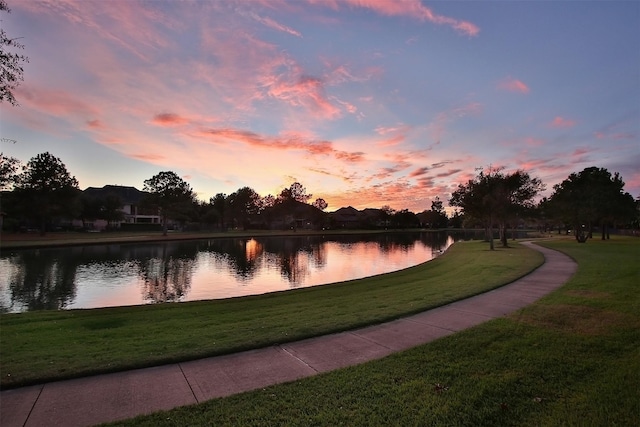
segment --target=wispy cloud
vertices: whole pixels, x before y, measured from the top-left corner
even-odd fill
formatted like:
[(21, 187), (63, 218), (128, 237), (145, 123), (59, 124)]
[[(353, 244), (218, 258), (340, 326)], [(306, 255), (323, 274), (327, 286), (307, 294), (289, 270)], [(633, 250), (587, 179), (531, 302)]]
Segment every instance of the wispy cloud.
[(469, 116), (476, 116), (481, 114), (483, 110), (483, 105), (477, 102), (472, 102), (438, 113), (435, 119), (427, 126), (433, 140), (439, 142), (441, 138), (447, 131), (447, 127), (458, 120), (462, 119)]
[(335, 149), (332, 142), (324, 140), (319, 141), (306, 139), (298, 135), (291, 134), (277, 137), (272, 137), (260, 135), (254, 132), (244, 130), (228, 128), (201, 128), (191, 134), (197, 137), (204, 138), (216, 144), (222, 144), (230, 142), (240, 142), (256, 148), (260, 148), (280, 150), (300, 150), (312, 155), (330, 155), (339, 160), (350, 162), (359, 162), (363, 161), (365, 157), (363, 152), (348, 152)]
[(565, 128), (563, 129), (575, 127), (574, 126), (576, 125), (576, 121), (559, 116), (556, 116), (553, 120), (549, 125), (554, 128)]
[(497, 86), (499, 89), (518, 93), (527, 94), (530, 92), (530, 88), (526, 84), (520, 80), (510, 77), (509, 77), (499, 82)]
[(173, 113), (162, 113), (154, 116), (151, 123), (161, 126), (177, 126), (186, 124), (190, 122), (190, 120), (186, 118)]
[(307, 75), (299, 75), (297, 79), (293, 80), (289, 78), (276, 81), (271, 84), (268, 90), (268, 95), (272, 97), (286, 102), (290, 105), (296, 107), (306, 107), (312, 112), (323, 118), (330, 119), (336, 118), (340, 116), (341, 110), (332, 104), (326, 96), (324, 90), (324, 83), (318, 78)]
[(437, 14), (431, 8), (424, 6), (420, 0), (404, 0), (400, 1), (384, 0), (317, 0), (309, 0), (310, 3), (320, 5), (329, 6), (337, 10), (346, 5), (350, 7), (356, 7), (369, 9), (381, 15), (390, 16), (403, 16), (416, 19), (422, 21), (427, 21), (435, 24), (448, 26), (460, 33), (469, 36), (477, 36), (481, 29), (476, 25), (470, 22), (449, 17)]
[(255, 20), (272, 29), (283, 32), (293, 35), (297, 37), (302, 37), (301, 33), (283, 24), (279, 23), (272, 19), (268, 17), (261, 17), (254, 13), (250, 14)]

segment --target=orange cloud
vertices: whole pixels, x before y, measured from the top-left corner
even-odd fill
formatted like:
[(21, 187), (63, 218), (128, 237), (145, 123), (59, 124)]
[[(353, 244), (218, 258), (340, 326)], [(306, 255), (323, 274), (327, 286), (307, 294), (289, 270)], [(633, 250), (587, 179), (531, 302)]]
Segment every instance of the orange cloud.
[(523, 82), (513, 78), (509, 77), (498, 84), (498, 88), (504, 90), (526, 94), (530, 92), (529, 87)]
[(558, 116), (554, 118), (554, 119), (550, 124), (551, 127), (556, 128), (570, 128), (576, 125), (576, 121), (564, 118), (560, 116)]

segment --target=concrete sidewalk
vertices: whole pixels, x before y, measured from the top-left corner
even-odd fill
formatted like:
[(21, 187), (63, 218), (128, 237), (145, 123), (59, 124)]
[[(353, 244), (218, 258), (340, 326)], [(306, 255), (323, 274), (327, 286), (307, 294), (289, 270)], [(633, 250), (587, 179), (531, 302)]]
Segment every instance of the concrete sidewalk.
[(395, 352), (414, 347), (515, 311), (533, 302), (561, 286), (576, 272), (577, 264), (564, 254), (524, 242), (545, 255), (545, 263), (529, 275), (498, 289), (396, 321), (355, 330), (246, 352), (169, 365), (50, 383), (0, 392), (0, 423), (2, 427), (25, 426), (86, 426), (123, 419), (264, 387), (274, 384), (291, 381), (380, 358)]

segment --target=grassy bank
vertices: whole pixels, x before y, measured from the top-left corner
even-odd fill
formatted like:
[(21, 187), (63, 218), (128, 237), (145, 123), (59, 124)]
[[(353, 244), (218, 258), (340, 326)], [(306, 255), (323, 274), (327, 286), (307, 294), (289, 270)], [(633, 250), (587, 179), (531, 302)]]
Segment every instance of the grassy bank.
[(214, 301), (54, 312), (37, 312), (0, 315), (2, 345), (0, 349), (2, 387), (10, 387), (44, 381), (153, 365), (227, 353), (310, 337), (388, 320), (434, 307), (502, 285), (524, 275), (543, 262), (540, 254), (519, 245), (491, 252), (483, 242), (474, 241), (455, 244), (448, 252), (433, 261), (401, 271), (348, 282), (257, 296)]
[(278, 425), (282, 426), (389, 425), (487, 426), (502, 425), (543, 426), (581, 426), (638, 425), (640, 418), (640, 272), (640, 240), (631, 238), (615, 238), (610, 241), (591, 240), (583, 245), (572, 240), (552, 241), (544, 245), (565, 252), (578, 261), (579, 271), (565, 286), (534, 304), (512, 315), (380, 360), (298, 381), (118, 423), (127, 426), (192, 426), (205, 425), (248, 426)]

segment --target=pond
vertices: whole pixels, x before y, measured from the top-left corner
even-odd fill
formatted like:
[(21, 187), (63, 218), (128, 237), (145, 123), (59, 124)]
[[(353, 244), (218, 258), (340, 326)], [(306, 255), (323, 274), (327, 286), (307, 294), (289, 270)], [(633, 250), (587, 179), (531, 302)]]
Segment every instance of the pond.
[(114, 244), (28, 250), (7, 250), (0, 255), (0, 312), (15, 313), (36, 310), (54, 310), (88, 308), (228, 298), (320, 285), (370, 276), (406, 268), (432, 259), (448, 248), (454, 241), (454, 237), (445, 233), (416, 232), (323, 237), (315, 236), (206, 239), (160, 243)]

